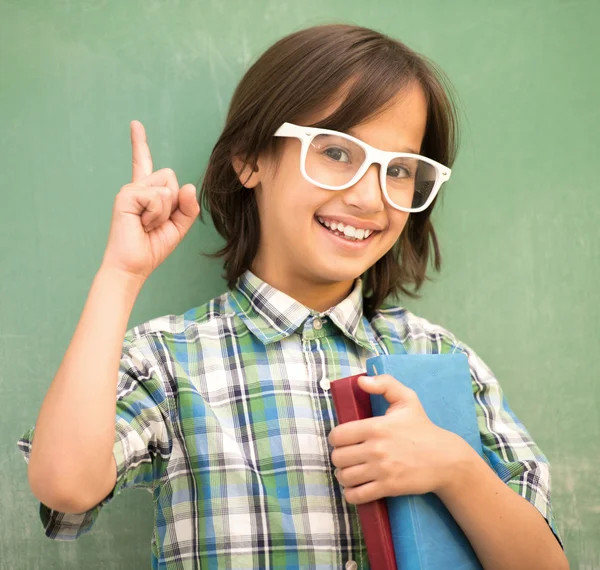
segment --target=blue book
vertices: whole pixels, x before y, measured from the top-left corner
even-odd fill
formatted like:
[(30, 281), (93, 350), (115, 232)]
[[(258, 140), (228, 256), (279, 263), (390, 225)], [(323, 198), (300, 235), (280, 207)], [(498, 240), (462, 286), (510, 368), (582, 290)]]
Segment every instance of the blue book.
[[(425, 411), (433, 423), (462, 437), (483, 457), (483, 451), (477, 421), (469, 367), (466, 354), (404, 354), (380, 356), (367, 359), (367, 375), (389, 374), (416, 392)], [(483, 570), (467, 538), (437, 495), (429, 494), (393, 497), (386, 498), (397, 566), (401, 570)], [(371, 395), (373, 416), (384, 415), (389, 405), (383, 396)]]

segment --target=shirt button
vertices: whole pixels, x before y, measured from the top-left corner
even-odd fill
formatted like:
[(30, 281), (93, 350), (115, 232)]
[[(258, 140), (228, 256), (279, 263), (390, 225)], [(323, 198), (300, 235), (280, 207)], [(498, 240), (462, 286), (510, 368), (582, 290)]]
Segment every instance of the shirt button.
[(345, 566), (345, 570), (357, 570), (358, 567), (356, 562), (352, 560), (350, 560), (346, 562)]
[(320, 381), (320, 385), (323, 390), (326, 391), (330, 389), (330, 382), (329, 380), (324, 378)]
[(314, 329), (319, 330), (322, 328), (322, 322), (320, 318), (315, 318), (313, 321), (313, 325)]

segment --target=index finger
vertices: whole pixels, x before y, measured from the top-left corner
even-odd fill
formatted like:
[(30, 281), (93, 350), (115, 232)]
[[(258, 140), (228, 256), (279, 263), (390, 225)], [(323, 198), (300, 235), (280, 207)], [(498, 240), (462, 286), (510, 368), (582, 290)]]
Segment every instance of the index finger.
[(338, 425), (332, 429), (328, 437), (329, 444), (333, 447), (341, 447), (363, 443), (370, 437), (372, 433), (373, 425), (381, 423), (381, 417), (372, 417), (351, 421)]
[(147, 143), (146, 132), (144, 127), (141, 122), (135, 120), (130, 122), (130, 126), (132, 149), (132, 182), (138, 181), (152, 174), (153, 170), (152, 160), (150, 150)]

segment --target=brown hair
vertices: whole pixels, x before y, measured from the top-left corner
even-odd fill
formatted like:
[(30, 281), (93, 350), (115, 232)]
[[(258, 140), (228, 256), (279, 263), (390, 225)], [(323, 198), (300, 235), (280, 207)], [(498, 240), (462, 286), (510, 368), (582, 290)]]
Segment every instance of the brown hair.
[[(244, 157), (246, 164), (254, 165), (261, 154), (276, 151), (282, 140), (272, 136), (283, 122), (295, 122), (303, 116), (320, 109), (343, 90), (345, 98), (330, 116), (309, 126), (345, 131), (369, 119), (382, 110), (406, 86), (417, 80), (425, 94), (428, 108), (425, 134), (422, 142), (421, 153), (449, 167), (453, 165), (458, 145), (457, 113), (448, 82), (443, 73), (431, 61), (415, 52), (402, 43), (371, 29), (351, 25), (335, 24), (311, 27), (284, 37), (271, 46), (247, 71), (234, 92), (223, 131), (213, 149), (200, 190), (200, 202), (210, 213), (216, 229), (226, 241), (225, 246), (209, 257), (224, 257), (224, 277), (231, 289), (242, 272), (250, 268), (259, 247), (260, 223), (254, 191), (243, 186), (232, 166), (232, 156)], [(370, 319), (388, 295), (401, 292), (413, 298), (426, 278), (431, 252), (435, 271), (441, 268), (441, 257), (437, 239), (430, 217), (435, 202), (426, 211), (410, 214), (404, 230), (395, 245), (364, 274), (364, 313)]]

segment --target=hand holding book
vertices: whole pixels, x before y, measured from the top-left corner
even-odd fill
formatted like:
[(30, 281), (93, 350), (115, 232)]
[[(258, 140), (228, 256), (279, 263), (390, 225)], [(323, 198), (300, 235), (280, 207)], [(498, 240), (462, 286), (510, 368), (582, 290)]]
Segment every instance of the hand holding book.
[(371, 566), (375, 570), (438, 570), (443, 567), (458, 570), (483, 570), (468, 540), (438, 495), (452, 490), (453, 475), (460, 472), (460, 465), (474, 456), (484, 457), (473, 397), (470, 371), (466, 355), (458, 354), (402, 354), (378, 356), (367, 360), (367, 373), (374, 381), (356, 375), (333, 381), (331, 388), (339, 425), (331, 431), (329, 441), (333, 447), (332, 462), (337, 468), (336, 474), (348, 501), (356, 503)]
[(381, 395), (390, 403), (385, 415), (339, 425), (330, 432), (329, 443), (335, 448), (332, 454), (332, 462), (336, 468), (335, 475), (343, 487), (346, 500), (353, 504), (361, 504), (385, 497), (439, 492), (452, 483), (454, 470), (459, 467), (461, 461), (469, 457), (469, 446), (461, 437), (434, 424), (427, 415), (416, 393), (387, 373), (375, 376), (363, 376), (358, 379), (359, 387), (368, 393)]

